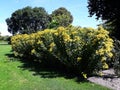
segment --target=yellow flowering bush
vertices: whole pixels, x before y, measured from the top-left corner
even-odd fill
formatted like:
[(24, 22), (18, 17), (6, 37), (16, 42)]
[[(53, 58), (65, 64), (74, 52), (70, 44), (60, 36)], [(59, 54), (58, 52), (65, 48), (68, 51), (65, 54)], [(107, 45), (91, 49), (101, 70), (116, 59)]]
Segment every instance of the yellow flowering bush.
[[(31, 35), (24, 34), (13, 36), (11, 40), (12, 46), (13, 51), (18, 55), (23, 57), (24, 56), (38, 58), (38, 61), (41, 57), (43, 61), (43, 62), (50, 63), (54, 62), (56, 60), (60, 63), (64, 64), (65, 66), (69, 68), (73, 68), (79, 73), (84, 73), (84, 77), (91, 74), (93, 71), (102, 68), (109, 68), (109, 67), (106, 61), (107, 61), (108, 58), (112, 58), (113, 54), (112, 51), (113, 45), (113, 41), (109, 36), (109, 32), (100, 27), (98, 29), (88, 28), (84, 28), (76, 27), (70, 26), (72, 27), (65, 27), (67, 28), (61, 27), (60, 27), (55, 30), (51, 29), (47, 29), (43, 31), (40, 31), (36, 33), (30, 34)], [(43, 59), (44, 57), (44, 61)]]

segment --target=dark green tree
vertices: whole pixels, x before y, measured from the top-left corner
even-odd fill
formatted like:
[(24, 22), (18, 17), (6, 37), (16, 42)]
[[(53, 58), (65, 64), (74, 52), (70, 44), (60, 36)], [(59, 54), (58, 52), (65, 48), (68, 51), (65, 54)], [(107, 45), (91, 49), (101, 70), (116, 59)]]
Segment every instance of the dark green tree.
[(11, 17), (6, 19), (6, 22), (8, 26), (8, 30), (12, 35), (13, 33), (13, 35), (17, 33), (24, 34), (26, 33), (27, 34), (33, 33), (39, 30), (43, 30), (48, 27), (49, 22), (50, 22), (48, 13), (46, 12), (44, 8), (40, 7), (38, 7), (32, 8), (28, 6), (22, 9), (17, 10), (13, 13), (12, 13)]
[(119, 32), (120, 26), (120, 9), (119, 0), (88, 0), (88, 7), (90, 16), (94, 16), (93, 15), (97, 16), (97, 19), (101, 18), (104, 22), (105, 27), (112, 29), (112, 35), (116, 37), (116, 38), (120, 40), (120, 30)]
[(51, 16), (50, 14), (51, 18), (50, 28), (55, 28), (59, 26), (64, 26), (65, 27), (69, 25), (73, 22), (73, 17), (69, 11), (65, 8), (63, 7), (61, 7), (52, 12)]
[(1, 31), (0, 33), (0, 42), (2, 40)]

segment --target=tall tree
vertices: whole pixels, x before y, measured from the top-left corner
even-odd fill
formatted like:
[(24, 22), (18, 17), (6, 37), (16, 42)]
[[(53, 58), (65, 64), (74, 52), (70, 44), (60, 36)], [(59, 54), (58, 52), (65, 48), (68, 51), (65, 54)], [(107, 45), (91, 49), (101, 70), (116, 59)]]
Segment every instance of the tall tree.
[(112, 36), (113, 34), (116, 38), (120, 39), (119, 35), (120, 37), (120, 30), (119, 32), (120, 24), (120, 9), (119, 0), (88, 0), (88, 7), (90, 16), (96, 15), (98, 20), (100, 18), (104, 21), (104, 25), (107, 25), (107, 27), (112, 27), (113, 31), (112, 29)]
[(69, 25), (73, 22), (73, 17), (69, 11), (65, 8), (63, 7), (61, 7), (52, 12), (51, 17), (51, 22), (50, 26), (51, 28), (60, 26), (64, 26), (65, 27)]
[(39, 30), (43, 30), (43, 29), (47, 28), (50, 20), (49, 21), (49, 16), (47, 12), (46, 12), (44, 8), (40, 7), (38, 7), (32, 8), (28, 6), (22, 9), (17, 10), (13, 13), (12, 13), (11, 17), (6, 19), (6, 22), (8, 26), (8, 31), (13, 34), (19, 33), (23, 34), (26, 33), (28, 34), (33, 33)]

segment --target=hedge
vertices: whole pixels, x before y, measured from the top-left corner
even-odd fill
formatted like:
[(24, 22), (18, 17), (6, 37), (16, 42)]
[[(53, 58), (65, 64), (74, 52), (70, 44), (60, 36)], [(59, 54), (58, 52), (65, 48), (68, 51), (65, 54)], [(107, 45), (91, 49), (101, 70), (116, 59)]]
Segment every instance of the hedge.
[(95, 71), (99, 70), (103, 68), (105, 69), (109, 68), (108, 64), (106, 63), (109, 58), (109, 60), (111, 59), (113, 55), (112, 51), (113, 47), (113, 41), (109, 36), (109, 32), (100, 27), (97, 29), (89, 28), (71, 27), (67, 27), (66, 28), (62, 27), (57, 28), (56, 30), (52, 29), (47, 29), (43, 31), (39, 31), (39, 32), (28, 35), (26, 34), (22, 34), (13, 36), (11, 40), (12, 48), (16, 56), (25, 57), (32, 57), (37, 58), (37, 60), (42, 62), (51, 63), (55, 64), (55, 60), (58, 61), (63, 64), (70, 69), (72, 68), (74, 70), (84, 75), (89, 75), (93, 73)]

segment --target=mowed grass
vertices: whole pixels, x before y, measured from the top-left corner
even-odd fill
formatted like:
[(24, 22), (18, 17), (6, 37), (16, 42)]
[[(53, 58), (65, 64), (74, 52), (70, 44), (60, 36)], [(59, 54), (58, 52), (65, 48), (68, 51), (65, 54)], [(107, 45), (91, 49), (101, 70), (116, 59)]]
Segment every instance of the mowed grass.
[(76, 80), (78, 79), (74, 78), (68, 78), (65, 74), (61, 74), (53, 70), (45, 69), (38, 67), (36, 71), (34, 67), (33, 68), (34, 64), (32, 63), (28, 63), (32, 65), (25, 64), (27, 63), (22, 62), (18, 59), (17, 58), (13, 58), (11, 50), (11, 46), (9, 45), (7, 45), (3, 44), (5, 45), (0, 45), (0, 90), (109, 90), (108, 88), (104, 87), (88, 82), (81, 82)]

